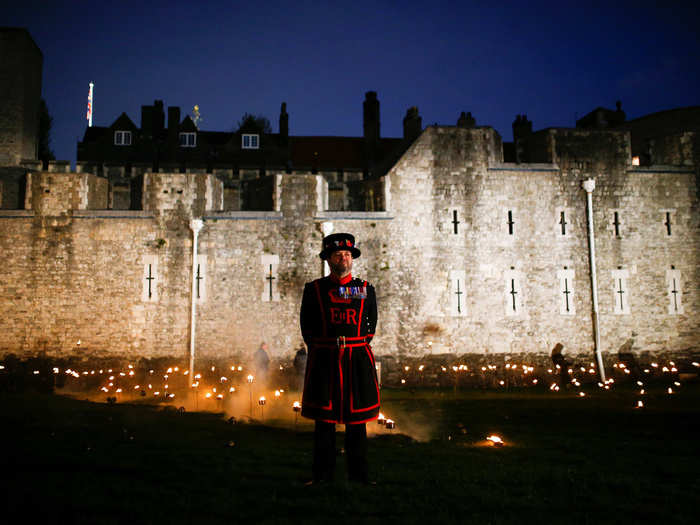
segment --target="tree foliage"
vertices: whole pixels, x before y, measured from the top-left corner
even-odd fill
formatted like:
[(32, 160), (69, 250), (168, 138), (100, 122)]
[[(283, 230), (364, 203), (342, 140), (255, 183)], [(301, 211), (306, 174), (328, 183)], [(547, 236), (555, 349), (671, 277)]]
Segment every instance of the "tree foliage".
[(272, 133), (272, 128), (269, 119), (262, 115), (256, 115), (246, 112), (238, 122), (236, 131), (249, 130), (253, 128), (257, 129), (262, 134), (268, 134)]

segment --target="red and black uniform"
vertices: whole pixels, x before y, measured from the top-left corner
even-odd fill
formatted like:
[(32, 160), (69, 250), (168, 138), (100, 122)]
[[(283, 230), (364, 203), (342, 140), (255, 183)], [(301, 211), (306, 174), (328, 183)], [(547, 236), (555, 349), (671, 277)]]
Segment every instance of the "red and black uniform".
[(306, 369), (302, 402), (302, 416), (327, 422), (348, 424), (363, 423), (377, 418), (380, 403), (374, 356), (369, 343), (374, 335), (377, 319), (376, 298), (374, 288), (365, 281), (347, 276), (341, 280), (332, 275), (305, 284), (300, 316), (302, 335), (309, 349)]
[(377, 418), (380, 402), (374, 356), (369, 344), (374, 334), (377, 318), (376, 294), (373, 287), (365, 281), (347, 276), (341, 279), (332, 274), (327, 277), (305, 284), (300, 316), (302, 335), (309, 349), (308, 354), (302, 401), (302, 415), (315, 420), (313, 473), (315, 481), (333, 480), (336, 453), (335, 423), (345, 424), (345, 447), (349, 480), (366, 482), (368, 477), (366, 422)]

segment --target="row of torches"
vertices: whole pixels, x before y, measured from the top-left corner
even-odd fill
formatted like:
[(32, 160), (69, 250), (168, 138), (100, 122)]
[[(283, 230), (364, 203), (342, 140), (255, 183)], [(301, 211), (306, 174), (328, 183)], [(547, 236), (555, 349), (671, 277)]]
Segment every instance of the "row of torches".
[[(128, 365), (129, 373), (123, 372), (114, 373), (113, 369), (107, 369), (107, 373), (111, 374), (108, 378), (108, 383), (99, 389), (108, 394), (113, 387), (115, 393), (123, 393), (123, 387), (114, 388), (114, 382), (118, 377), (133, 377), (135, 373), (133, 365)], [(386, 417), (380, 412), (376, 423), (392, 431), (395, 427), (395, 421)], [(217, 393), (217, 387), (212, 387), (212, 391), (204, 394), (205, 399), (215, 399), (220, 401), (224, 400), (224, 393)], [(68, 367), (64, 373), (75, 378), (83, 376), (96, 374), (95, 370), (88, 372), (84, 371), (80, 373)], [(298, 415), (301, 411), (301, 405), (300, 401), (294, 401), (291, 408), (295, 414), (295, 426), (297, 421)], [(261, 395), (258, 399), (258, 404), (261, 408), (261, 412), (264, 420), (264, 408), (267, 403), (267, 398)], [(163, 377), (167, 381), (171, 374), (179, 372), (179, 367), (175, 366), (167, 369)], [(190, 386), (197, 390), (200, 385), (201, 374), (197, 372), (194, 376), (195, 381)], [(164, 395), (168, 399), (175, 399), (175, 394), (167, 391), (169, 386), (166, 382), (163, 387)], [(274, 391), (274, 397), (277, 401), (285, 391), (281, 388)], [(253, 374), (247, 374), (246, 381), (250, 386), (254, 381)], [(231, 371), (244, 371), (242, 366), (231, 366)], [(154, 390), (152, 396), (157, 397), (161, 395), (160, 390)], [(236, 388), (232, 386), (227, 390), (231, 394), (236, 393)], [(221, 384), (228, 381), (227, 376), (220, 376)], [(133, 387), (133, 391), (142, 389), (142, 385), (138, 384)], [(61, 373), (58, 367), (53, 367), (53, 374)], [(252, 390), (250, 390), (251, 397), (250, 410), (252, 418)], [(153, 390), (153, 386), (151, 382), (147, 386), (148, 390)], [(106, 371), (102, 369), (96, 372), (101, 375)], [(33, 374), (38, 375), (41, 371), (35, 370)], [(188, 375), (189, 371), (185, 370), (182, 375)], [(4, 370), (4, 366), (0, 364), (0, 371)], [(153, 374), (155, 370), (149, 370), (149, 374)], [(211, 371), (215, 372), (215, 367), (211, 367)]]
[[(109, 375), (107, 383), (99, 389), (106, 393), (112, 392), (118, 394), (124, 393), (123, 388), (115, 385), (119, 378), (135, 377), (134, 365), (128, 364), (128, 372), (115, 372), (111, 369), (106, 370)], [(174, 373), (179, 373), (179, 367), (169, 367), (163, 377), (166, 381), (162, 390), (154, 390), (152, 383), (148, 383), (146, 388), (139, 384), (134, 386), (132, 390), (141, 390), (141, 395), (146, 396), (145, 389), (152, 390), (154, 398), (162, 395), (168, 399), (174, 399), (176, 394), (168, 391), (169, 387), (167, 380)], [(650, 368), (643, 368), (645, 375), (657, 371), (672, 374), (678, 371), (674, 362), (670, 361), (666, 367), (654, 362), (650, 363)], [(505, 369), (514, 372), (520, 369), (525, 376), (534, 372), (534, 367), (525, 364), (519, 365), (506, 362)], [(224, 397), (225, 387), (218, 391), (216, 387), (212, 387), (211, 392), (206, 392), (204, 398), (222, 401)], [(64, 371), (70, 377), (77, 378), (96, 375), (96, 370), (79, 372), (69, 368)], [(392, 431), (395, 427), (395, 422), (380, 413), (376, 423)], [(594, 363), (590, 363), (590, 368), (581, 366), (576, 371), (593, 375), (597, 372)], [(596, 383), (601, 389), (610, 390), (615, 381), (612, 377), (603, 382)], [(463, 364), (451, 366), (451, 370), (456, 373), (461, 373), (469, 371), (469, 367)], [(196, 373), (190, 386), (197, 392), (200, 385), (201, 373)], [(624, 363), (614, 363), (613, 367), (627, 375), (632, 373)], [(486, 439), (497, 446), (503, 445), (502, 439), (497, 436), (490, 436)], [(499, 368), (495, 365), (480, 366), (481, 372), (494, 372)], [(680, 381), (674, 381), (673, 386), (669, 386), (666, 391), (669, 396), (675, 393), (674, 387), (681, 387)], [(296, 418), (301, 410), (301, 404), (296, 400), (292, 406)], [(546, 370), (549, 375), (561, 371), (560, 364)], [(636, 381), (640, 389), (639, 394), (643, 397), (646, 393), (643, 381)], [(267, 401), (265, 396), (261, 396), (257, 401), (263, 411)], [(558, 392), (561, 387), (554, 381), (550, 386), (549, 391)], [(274, 399), (279, 399), (285, 390), (280, 388), (274, 391)], [(233, 372), (243, 372), (243, 366), (230, 366)], [(253, 374), (248, 374), (246, 379), (250, 387), (254, 381)], [(643, 399), (638, 399), (634, 408), (644, 408)], [(575, 377), (570, 380), (575, 387), (580, 387), (581, 383)], [(222, 385), (228, 381), (227, 376), (221, 376), (219, 380)], [(227, 389), (229, 394), (236, 393), (236, 387), (232, 386)], [(421, 365), (416, 368), (421, 374), (425, 369), (425, 365)], [(440, 370), (445, 373), (449, 370), (446, 366), (441, 366)], [(61, 373), (58, 367), (54, 367), (53, 374)], [(538, 378), (533, 378), (531, 384), (538, 385)], [(700, 363), (692, 362), (693, 367), (700, 368)], [(409, 373), (411, 366), (404, 366), (404, 371)], [(579, 397), (586, 397), (585, 392), (579, 391)], [(187, 376), (190, 371), (184, 370), (182, 375)], [(40, 374), (40, 370), (33, 370), (34, 375)], [(568, 373), (573, 374), (575, 369), (569, 368)], [(506, 381), (500, 380), (499, 385), (504, 386)], [(251, 391), (251, 418), (252, 416), (252, 388)], [(102, 375), (105, 369), (101, 369), (97, 374)], [(406, 379), (401, 379), (401, 384), (406, 384)], [(213, 365), (210, 372), (217, 370)], [(0, 372), (6, 368), (0, 365)], [(149, 370), (149, 374), (154, 374), (154, 370)], [(195, 393), (195, 400), (199, 397)]]

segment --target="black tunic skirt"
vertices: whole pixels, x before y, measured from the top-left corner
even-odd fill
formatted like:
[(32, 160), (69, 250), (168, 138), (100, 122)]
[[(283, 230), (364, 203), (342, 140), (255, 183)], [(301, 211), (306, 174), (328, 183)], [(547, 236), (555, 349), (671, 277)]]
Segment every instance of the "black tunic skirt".
[(350, 424), (371, 421), (378, 416), (380, 402), (374, 355), (369, 344), (374, 334), (377, 318), (376, 295), (373, 287), (366, 282), (349, 276), (341, 281), (330, 276), (305, 284), (300, 317), (302, 334), (309, 349), (305, 374), (304, 389), (302, 400), (302, 416), (321, 421)]

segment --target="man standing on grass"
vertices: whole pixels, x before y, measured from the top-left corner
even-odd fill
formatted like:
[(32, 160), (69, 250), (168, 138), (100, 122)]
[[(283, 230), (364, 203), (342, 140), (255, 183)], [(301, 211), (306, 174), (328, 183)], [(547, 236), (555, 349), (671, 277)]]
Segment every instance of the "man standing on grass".
[(336, 450), (335, 437), (335, 424), (345, 424), (345, 447), (349, 480), (368, 484), (368, 474), (366, 422), (377, 418), (380, 403), (374, 356), (369, 343), (373, 337), (377, 319), (376, 297), (374, 289), (368, 282), (351, 276), (352, 262), (362, 253), (355, 246), (354, 236), (347, 233), (337, 233), (324, 238), (320, 258), (327, 261), (331, 271), (330, 275), (306, 284), (304, 289), (300, 317), (302, 335), (309, 349), (306, 367), (302, 405), (302, 416), (315, 420), (312, 479), (309, 485), (333, 480)]

